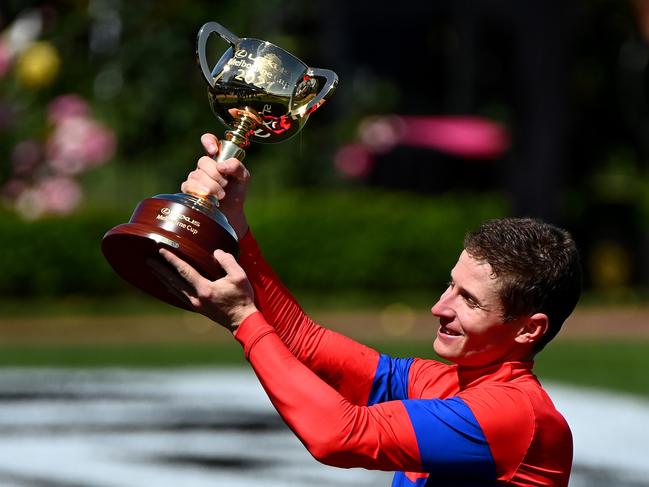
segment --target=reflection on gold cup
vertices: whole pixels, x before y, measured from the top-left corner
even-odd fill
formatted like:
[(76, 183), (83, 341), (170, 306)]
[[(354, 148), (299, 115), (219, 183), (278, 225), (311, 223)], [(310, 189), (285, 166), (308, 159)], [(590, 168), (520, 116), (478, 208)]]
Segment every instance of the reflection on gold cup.
[[(208, 96), (213, 112), (231, 129), (226, 135), (226, 140), (242, 140), (238, 146), (245, 148), (249, 140), (270, 143), (282, 141), (294, 135), (302, 128), (311, 112), (318, 108), (332, 93), (337, 84), (337, 75), (330, 70), (311, 68), (288, 52), (266, 41), (248, 38), (240, 39), (217, 23), (211, 22), (203, 26), (198, 35), (197, 54), (203, 74), (208, 84)], [(206, 58), (206, 48), (208, 37), (216, 32), (231, 45), (212, 68)], [(224, 158), (230, 157), (226, 148)], [(227, 136), (231, 132), (236, 132), (232, 137)]]
[[(322, 105), (335, 89), (338, 79), (333, 71), (309, 67), (288, 52), (266, 41), (248, 38), (239, 38), (216, 22), (207, 22), (199, 31), (197, 41), (197, 58), (208, 85), (208, 98), (213, 112), (228, 127), (217, 160), (223, 160), (233, 157), (242, 160), (250, 141), (274, 143), (283, 141), (299, 132), (312, 112)], [(219, 208), (216, 198), (180, 193), (159, 195), (143, 200), (136, 208), (129, 222), (115, 227), (107, 232), (102, 241), (102, 250), (109, 263), (122, 278), (148, 293), (170, 304), (187, 309), (187, 305), (170, 292), (151, 270), (150, 263), (154, 258), (162, 263), (157, 250), (162, 247), (171, 250), (198, 270), (207, 278), (216, 279), (222, 276), (223, 272), (211, 257), (216, 248), (238, 255), (238, 237)], [(207, 41), (212, 34), (217, 34), (231, 45), (212, 68), (208, 62), (206, 53)]]

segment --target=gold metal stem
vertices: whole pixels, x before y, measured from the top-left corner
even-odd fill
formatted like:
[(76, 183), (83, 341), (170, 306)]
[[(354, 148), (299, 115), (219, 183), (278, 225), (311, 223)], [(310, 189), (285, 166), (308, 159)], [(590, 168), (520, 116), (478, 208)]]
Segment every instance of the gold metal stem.
[(253, 134), (255, 129), (262, 123), (261, 119), (255, 110), (249, 107), (246, 107), (242, 110), (238, 110), (235, 119), (235, 125), (233, 130), (226, 131), (225, 135), (225, 139), (234, 143), (242, 149), (246, 148), (250, 145), (249, 137)]
[(245, 156), (245, 150), (250, 144), (249, 138), (259, 126), (263, 124), (262, 120), (255, 110), (249, 107), (242, 109), (231, 109), (230, 112), (234, 119), (233, 129), (226, 131), (224, 138), (226, 139), (221, 142), (221, 148), (219, 153), (215, 160), (222, 161), (233, 157), (242, 161)]

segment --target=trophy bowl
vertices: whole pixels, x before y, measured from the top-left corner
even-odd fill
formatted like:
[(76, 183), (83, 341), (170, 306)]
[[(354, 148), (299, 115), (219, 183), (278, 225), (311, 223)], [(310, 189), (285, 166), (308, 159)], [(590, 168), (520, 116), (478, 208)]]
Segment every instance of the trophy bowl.
[[(281, 142), (296, 134), (303, 127), (311, 113), (324, 103), (333, 92), (338, 82), (337, 74), (330, 70), (310, 67), (283, 49), (267, 41), (250, 38), (240, 39), (216, 22), (209, 22), (202, 27), (198, 34), (197, 55), (202, 72), (208, 84), (208, 98), (213, 112), (231, 130), (236, 130), (243, 111), (248, 111), (257, 117), (257, 124), (247, 135), (251, 141), (266, 143)], [(206, 49), (208, 39), (212, 33), (218, 34), (231, 45), (211, 69), (207, 60)]]
[[(335, 89), (338, 79), (333, 71), (309, 67), (291, 54), (268, 42), (256, 39), (239, 38), (216, 22), (208, 22), (198, 31), (196, 56), (208, 86), (208, 99), (212, 110), (228, 129), (225, 134), (216, 161), (222, 161), (234, 157), (242, 161), (250, 141), (269, 143), (281, 142), (299, 132), (312, 112), (322, 105)], [(151, 261), (157, 261), (161, 266), (169, 265), (159, 255), (159, 248), (168, 249), (190, 264), (206, 278), (214, 280), (223, 276), (224, 272), (213, 258), (213, 251), (219, 248), (238, 257), (238, 240), (235, 232), (220, 209), (218, 201), (214, 196), (177, 193), (158, 195), (140, 202), (128, 223), (121, 224), (108, 231), (102, 239), (102, 250), (107, 261), (122, 278), (156, 298), (178, 307), (191, 310), (190, 305), (176, 297), (158, 277), (151, 267)], [(231, 45), (212, 68), (209, 64), (206, 53), (208, 39), (213, 34), (217, 34)]]

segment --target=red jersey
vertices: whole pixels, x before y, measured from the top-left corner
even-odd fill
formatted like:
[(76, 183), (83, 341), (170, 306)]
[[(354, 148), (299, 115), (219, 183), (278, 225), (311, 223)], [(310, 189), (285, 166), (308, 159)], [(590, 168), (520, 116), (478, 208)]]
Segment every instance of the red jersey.
[(532, 363), (508, 362), (482, 368), (459, 367), (432, 360), (392, 358), (318, 325), (307, 316), (279, 281), (262, 257), (252, 236), (249, 232), (241, 241), (241, 264), (252, 283), (259, 312), (245, 319), (235, 334), (255, 372), (279, 413), (315, 458), (330, 465), (396, 471), (392, 486), (567, 486), (572, 460), (572, 438), (569, 428), (532, 372)]

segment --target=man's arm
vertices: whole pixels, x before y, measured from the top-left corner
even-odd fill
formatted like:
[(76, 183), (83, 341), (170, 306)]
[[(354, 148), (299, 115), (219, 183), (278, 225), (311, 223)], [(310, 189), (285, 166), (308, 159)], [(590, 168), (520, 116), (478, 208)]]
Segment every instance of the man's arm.
[(265, 261), (249, 229), (244, 209), (247, 190), (250, 180), (250, 173), (240, 161), (233, 159), (216, 163), (212, 158), (218, 154), (219, 140), (211, 134), (201, 136), (201, 143), (209, 155), (199, 158), (196, 170), (191, 172), (181, 186), (182, 191), (194, 194), (216, 196), (220, 203), (220, 208), (236, 231), (240, 246), (240, 261), (253, 286), (256, 303), (270, 324), (276, 328), (279, 336), (293, 353), (310, 368), (354, 403), (365, 404), (370, 394), (379, 356), (377, 352), (348, 338), (319, 326), (309, 318)]
[(206, 280), (196, 270), (168, 251), (161, 249), (161, 253), (180, 274), (161, 275), (175, 291), (198, 311), (222, 324), (234, 333), (273, 404), (287, 423), (314, 456), (323, 463), (343, 467), (362, 467), (371, 469), (434, 472), (440, 475), (469, 475), (471, 479), (494, 479), (493, 461), (481, 428), (465, 402), (461, 398), (422, 400), (388, 401), (372, 406), (360, 406), (352, 403), (318, 376), (291, 353), (254, 304), (252, 288), (244, 272), (231, 255), (216, 250), (215, 258), (227, 275), (215, 281)]
[(356, 404), (365, 405), (370, 397), (379, 360), (378, 352), (336, 332), (327, 329), (314, 322), (303, 310), (286, 287), (280, 281), (263, 257), (252, 235), (249, 231), (240, 242), (241, 249), (240, 264), (248, 276), (254, 290), (255, 302), (269, 324), (273, 326), (278, 336), (292, 354), (350, 401)]

